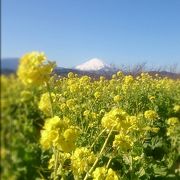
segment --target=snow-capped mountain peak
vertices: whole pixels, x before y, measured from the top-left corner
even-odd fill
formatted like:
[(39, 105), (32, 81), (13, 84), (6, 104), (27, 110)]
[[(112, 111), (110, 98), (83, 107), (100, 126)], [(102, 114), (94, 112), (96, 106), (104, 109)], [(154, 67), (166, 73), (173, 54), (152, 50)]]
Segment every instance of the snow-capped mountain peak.
[(108, 65), (101, 60), (102, 59), (96, 58), (92, 58), (94, 59), (91, 59), (88, 61), (82, 64), (76, 66), (75, 69), (85, 71), (95, 71), (103, 69), (109, 67), (109, 65)]

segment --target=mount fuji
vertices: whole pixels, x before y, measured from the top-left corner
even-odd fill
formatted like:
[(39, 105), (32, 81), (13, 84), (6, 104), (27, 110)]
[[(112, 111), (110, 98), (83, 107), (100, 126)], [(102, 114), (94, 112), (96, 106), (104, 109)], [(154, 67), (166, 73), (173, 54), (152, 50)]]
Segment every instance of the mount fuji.
[(103, 71), (101, 70), (105, 71), (109, 71), (114, 69), (114, 67), (111, 67), (113, 66), (107, 64), (102, 60), (98, 58), (93, 58), (91, 59), (86, 62), (76, 66), (75, 68), (76, 70), (85, 71)]

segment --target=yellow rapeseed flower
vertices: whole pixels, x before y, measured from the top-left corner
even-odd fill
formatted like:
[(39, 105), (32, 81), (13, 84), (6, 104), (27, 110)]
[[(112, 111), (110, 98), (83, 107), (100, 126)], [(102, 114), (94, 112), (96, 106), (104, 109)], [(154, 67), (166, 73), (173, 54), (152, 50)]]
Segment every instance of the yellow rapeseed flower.
[(122, 127), (123, 125), (123, 128), (126, 123), (126, 119), (128, 115), (126, 112), (121, 109), (117, 108), (116, 108), (114, 109), (113, 109), (109, 112), (105, 114), (101, 121), (102, 126), (110, 130), (113, 126), (114, 128), (115, 129), (120, 130)]
[(64, 118), (63, 120), (61, 119), (57, 116), (55, 116), (55, 117), (47, 119), (45, 122), (43, 129), (41, 132), (41, 136), (40, 143), (42, 145), (43, 149), (48, 149), (52, 147), (55, 147), (60, 150), (66, 152), (71, 152), (75, 147), (75, 142), (79, 133), (78, 132), (77, 128), (76, 128), (73, 126), (68, 127), (68, 122), (65, 121), (69, 121)]
[(46, 55), (45, 57), (44, 53), (34, 52), (33, 52), (25, 54), (20, 60), (20, 63), (17, 72), (17, 74), (19, 78), (25, 85), (32, 84), (36, 85), (40, 85), (48, 81), (55, 65), (54, 63), (46, 62)]
[(114, 98), (114, 102), (119, 102), (121, 100), (121, 96), (119, 95), (115, 95), (117, 96), (114, 96), (113, 100)]
[(97, 100), (101, 95), (101, 93), (99, 92), (95, 92), (94, 95)]
[(67, 128), (67, 124), (62, 121), (58, 116), (55, 116), (55, 117), (47, 119), (45, 122), (43, 129), (42, 131), (41, 129), (41, 136), (40, 143), (44, 149), (48, 149), (53, 146), (55, 141), (58, 137), (59, 136), (59, 132), (60, 132)]
[[(39, 109), (47, 116), (51, 116), (52, 114), (52, 106), (50, 96), (48, 92), (47, 92), (43, 94), (42, 93), (40, 101), (38, 105)], [(55, 100), (55, 94), (53, 93), (51, 93), (51, 96), (54, 103)]]
[(169, 117), (167, 124), (170, 126), (174, 126), (179, 123), (179, 119), (176, 117), (171, 117), (170, 119)]
[(93, 152), (89, 149), (85, 147), (79, 147), (81, 148), (76, 148), (74, 152), (71, 157), (71, 164), (73, 172), (75, 175), (79, 175), (85, 172), (87, 172), (94, 162), (96, 158)]
[(132, 83), (134, 79), (132, 75), (127, 75), (129, 76), (125, 76), (124, 81), (125, 84), (131, 84)]
[(68, 76), (69, 79), (74, 78), (74, 75), (71, 71), (70, 73), (69, 71)]
[(116, 74), (113, 74), (112, 77), (112, 79), (115, 79), (116, 78)]
[(75, 105), (75, 100), (74, 99), (70, 99), (66, 101), (66, 104), (69, 109), (73, 108)]
[(123, 133), (119, 133), (121, 134), (115, 135), (115, 140), (113, 142), (113, 147), (116, 148), (121, 149), (121, 150), (126, 152), (127, 150), (131, 149), (131, 148), (133, 145), (133, 139), (128, 135), (124, 135)]
[(153, 127), (147, 126), (143, 128), (143, 130), (156, 133), (160, 130), (158, 127)]
[(87, 117), (89, 116), (90, 112), (89, 110), (85, 110), (83, 113), (84, 116)]
[(119, 71), (116, 73), (118, 77), (123, 77), (124, 75), (122, 71)]
[(58, 132), (55, 130), (42, 130), (41, 132), (41, 136), (40, 143), (43, 149), (48, 150), (46, 149), (50, 149), (53, 145), (54, 140), (58, 137)]
[(105, 79), (105, 77), (104, 76), (100, 76), (100, 81), (104, 81)]
[(144, 115), (146, 119), (153, 120), (157, 119), (158, 118), (158, 114), (154, 111), (152, 110), (149, 110), (145, 111)]
[(155, 96), (148, 96), (148, 99), (151, 101), (155, 100)]
[(58, 148), (60, 151), (69, 152), (70, 152), (75, 149), (75, 142), (77, 138), (79, 133), (78, 132), (76, 128), (75, 127), (71, 127), (67, 129), (63, 132), (60, 132), (59, 130), (59, 136), (55, 139), (54, 144), (54, 146)]
[(104, 167), (97, 167), (93, 173), (92, 172), (93, 178), (93, 180), (103, 180), (101, 179), (108, 180), (117, 180), (119, 179), (115, 171), (114, 171), (110, 168), (108, 169)]
[(180, 105), (175, 105), (173, 109), (175, 113), (176, 113), (180, 112)]

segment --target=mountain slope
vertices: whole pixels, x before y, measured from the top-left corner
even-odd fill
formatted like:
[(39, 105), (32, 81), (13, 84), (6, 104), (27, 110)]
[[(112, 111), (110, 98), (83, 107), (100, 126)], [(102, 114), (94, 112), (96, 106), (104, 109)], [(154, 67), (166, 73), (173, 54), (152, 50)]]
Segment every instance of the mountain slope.
[(1, 61), (1, 69), (3, 69), (14, 70), (14, 72), (17, 68), (19, 63), (19, 58), (2, 58)]

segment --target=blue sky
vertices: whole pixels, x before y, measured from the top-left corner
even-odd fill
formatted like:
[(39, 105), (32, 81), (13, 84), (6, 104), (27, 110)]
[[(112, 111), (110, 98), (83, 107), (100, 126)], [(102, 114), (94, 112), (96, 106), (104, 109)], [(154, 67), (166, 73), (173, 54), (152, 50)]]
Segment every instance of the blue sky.
[(2, 31), (1, 52), (2, 58), (7, 57), (21, 57), (24, 53), (32, 51), (44, 51), (48, 59), (57, 61), (59, 66), (70, 67), (84, 62), (95, 57), (103, 59), (107, 63), (112, 63), (118, 65), (124, 64), (128, 65), (146, 62), (150, 66), (162, 66), (176, 64), (180, 59), (180, 0), (2, 0)]

